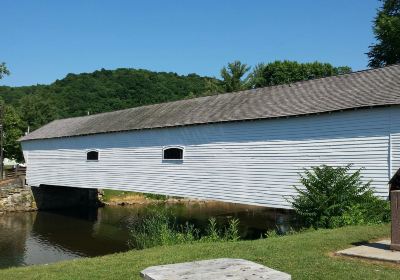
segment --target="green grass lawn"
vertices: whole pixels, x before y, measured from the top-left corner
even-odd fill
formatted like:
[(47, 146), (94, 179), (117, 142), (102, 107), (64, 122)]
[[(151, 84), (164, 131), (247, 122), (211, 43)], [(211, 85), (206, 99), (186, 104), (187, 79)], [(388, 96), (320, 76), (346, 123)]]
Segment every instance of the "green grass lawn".
[(381, 225), (379, 226), (357, 226), (331, 230), (322, 230), (281, 237), (276, 237), (262, 240), (218, 243), (203, 243), (153, 248), (140, 251), (133, 251), (94, 258), (79, 259), (52, 264), (0, 270), (0, 279), (4, 280), (9, 279), (109, 279), (140, 279), (138, 272), (149, 266), (155, 265), (223, 257), (242, 258), (256, 262), (291, 274), (293, 279), (400, 279), (400, 265), (394, 265), (378, 263), (371, 263), (355, 259), (348, 259), (330, 256), (332, 252), (349, 247), (352, 243), (387, 237), (389, 233), (389, 225)]

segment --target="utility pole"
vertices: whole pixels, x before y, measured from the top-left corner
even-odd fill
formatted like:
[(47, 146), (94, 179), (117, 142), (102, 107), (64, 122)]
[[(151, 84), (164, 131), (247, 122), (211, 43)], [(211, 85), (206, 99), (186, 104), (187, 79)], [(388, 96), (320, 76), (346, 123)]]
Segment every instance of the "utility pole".
[(4, 130), (4, 106), (1, 106), (0, 111), (1, 109), (0, 116), (1, 120), (0, 121), (1, 122), (0, 125), (0, 177), (1, 181), (3, 179), (4, 165), (4, 151), (3, 146), (4, 140), (3, 142)]

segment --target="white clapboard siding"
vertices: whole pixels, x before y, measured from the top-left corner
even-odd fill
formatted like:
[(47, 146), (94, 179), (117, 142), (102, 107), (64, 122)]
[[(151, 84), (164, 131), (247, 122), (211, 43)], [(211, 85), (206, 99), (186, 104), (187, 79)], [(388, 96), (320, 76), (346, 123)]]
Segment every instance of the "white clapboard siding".
[[(225, 123), (91, 135), (87, 136), (27, 141), (22, 142), (25, 157), (28, 165), (27, 174), (27, 183), (36, 187), (42, 184), (89, 188), (103, 188), (209, 199), (282, 208), (291, 208), (287, 199), (296, 194), (293, 185), (299, 186), (299, 173), (302, 169), (322, 164), (341, 166), (352, 163), (354, 169), (364, 167), (362, 172), (365, 181), (371, 180), (377, 194), (382, 197), (387, 196), (387, 184), (390, 174), (388, 166), (392, 165), (392, 172), (400, 168), (400, 107), (385, 107), (290, 118)], [(184, 147), (184, 160), (180, 162), (168, 162), (162, 160), (162, 147), (175, 145)], [(86, 162), (86, 152), (91, 149), (99, 150), (99, 162)]]

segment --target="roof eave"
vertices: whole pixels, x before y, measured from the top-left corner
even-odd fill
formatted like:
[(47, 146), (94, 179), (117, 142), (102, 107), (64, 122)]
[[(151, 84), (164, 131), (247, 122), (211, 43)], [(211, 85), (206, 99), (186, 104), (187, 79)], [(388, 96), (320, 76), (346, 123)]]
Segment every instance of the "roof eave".
[(19, 142), (40, 140), (55, 139), (65, 138), (78, 137), (88, 136), (101, 134), (116, 133), (132, 131), (139, 131), (144, 130), (169, 128), (178, 127), (193, 126), (209, 124), (213, 124), (235, 122), (254, 121), (261, 120), (265, 120), (285, 118), (293, 118), (313, 115), (328, 114), (338, 112), (356, 110), (368, 109), (382, 107), (387, 107), (396, 106), (400, 105), (400, 103), (394, 103), (392, 104), (370, 105), (366, 106), (354, 107), (340, 109), (334, 110), (328, 110), (319, 112), (298, 114), (279, 116), (266, 117), (254, 118), (240, 119), (226, 120), (210, 122), (204, 122), (184, 124), (168, 125), (164, 126), (152, 127), (135, 128), (131, 129), (119, 130), (109, 131), (90, 133), (71, 135), (66, 136), (46, 137), (41, 137), (29, 139), (29, 134), (22, 137), (18, 139)]

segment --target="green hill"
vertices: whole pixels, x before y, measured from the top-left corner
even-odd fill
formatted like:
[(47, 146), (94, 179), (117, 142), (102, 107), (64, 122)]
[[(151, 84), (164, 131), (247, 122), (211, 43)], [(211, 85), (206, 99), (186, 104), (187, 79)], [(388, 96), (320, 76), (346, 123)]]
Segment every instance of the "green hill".
[(6, 104), (11, 105), (19, 111), (22, 119), (32, 130), (57, 118), (71, 117), (104, 112), (138, 106), (195, 97), (219, 91), (220, 81), (214, 78), (200, 76), (196, 74), (180, 75), (173, 73), (159, 72), (137, 69), (124, 69), (108, 70), (102, 69), (91, 73), (69, 74), (64, 78), (49, 85), (41, 85), (17, 87), (10, 87), (4, 86), (0, 87), (0, 95), (4, 100)]

